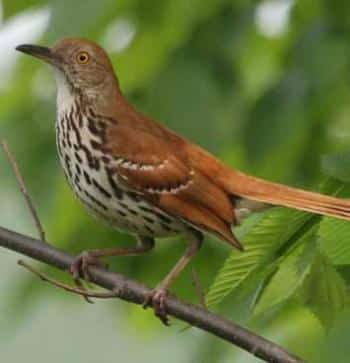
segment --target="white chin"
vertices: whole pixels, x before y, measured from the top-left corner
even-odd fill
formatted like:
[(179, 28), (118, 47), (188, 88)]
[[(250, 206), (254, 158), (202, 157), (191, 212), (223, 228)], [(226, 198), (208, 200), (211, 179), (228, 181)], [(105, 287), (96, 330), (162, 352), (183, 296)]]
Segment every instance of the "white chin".
[(72, 95), (70, 87), (68, 83), (64, 74), (59, 70), (54, 68), (54, 72), (57, 86), (57, 109), (58, 113), (65, 112), (65, 110), (70, 109), (74, 102), (74, 96)]

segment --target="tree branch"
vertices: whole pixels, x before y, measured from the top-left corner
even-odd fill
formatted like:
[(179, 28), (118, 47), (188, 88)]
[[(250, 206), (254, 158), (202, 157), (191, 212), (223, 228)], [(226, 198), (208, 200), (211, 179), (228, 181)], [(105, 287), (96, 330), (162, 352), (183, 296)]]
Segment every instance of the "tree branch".
[[(236, 324), (200, 307), (186, 303), (170, 295), (166, 301), (166, 309), (168, 314), (214, 335), (233, 344), (262, 359), (267, 362), (284, 363), (302, 363), (302, 360), (290, 354), (277, 345)], [(73, 261), (74, 257), (42, 241), (0, 227), (0, 246), (22, 254), (62, 270), (67, 270)], [(90, 269), (92, 282), (115, 293), (120, 299), (137, 304), (142, 304), (150, 290), (149, 288), (142, 285), (119, 274), (113, 273), (98, 267), (91, 267)]]

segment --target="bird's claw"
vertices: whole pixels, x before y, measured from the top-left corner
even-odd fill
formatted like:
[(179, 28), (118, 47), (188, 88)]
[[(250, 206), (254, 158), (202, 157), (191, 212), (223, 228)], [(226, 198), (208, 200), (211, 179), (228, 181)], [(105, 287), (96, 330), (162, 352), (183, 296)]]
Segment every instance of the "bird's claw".
[(166, 308), (166, 304), (167, 290), (163, 288), (157, 288), (148, 293), (143, 303), (143, 308), (146, 308), (150, 306), (153, 307), (155, 315), (161, 320), (164, 325), (169, 326), (169, 320), (167, 316)]
[(71, 265), (69, 269), (69, 270), (73, 277), (76, 281), (80, 279), (81, 277), (87, 281), (91, 281), (91, 276), (89, 271), (89, 267), (92, 266), (102, 266), (102, 265), (97, 258), (92, 255), (87, 251), (83, 251), (79, 256), (77, 256)]

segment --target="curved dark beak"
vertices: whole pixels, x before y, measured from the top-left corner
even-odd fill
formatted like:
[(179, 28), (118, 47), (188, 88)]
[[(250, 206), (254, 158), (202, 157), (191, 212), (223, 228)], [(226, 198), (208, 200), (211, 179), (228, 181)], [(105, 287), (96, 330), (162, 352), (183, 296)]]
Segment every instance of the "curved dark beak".
[(32, 56), (40, 59), (46, 61), (46, 62), (57, 66), (58, 58), (56, 54), (54, 54), (50, 48), (36, 45), (27, 44), (23, 44), (21, 45), (20, 45), (15, 48), (16, 50)]

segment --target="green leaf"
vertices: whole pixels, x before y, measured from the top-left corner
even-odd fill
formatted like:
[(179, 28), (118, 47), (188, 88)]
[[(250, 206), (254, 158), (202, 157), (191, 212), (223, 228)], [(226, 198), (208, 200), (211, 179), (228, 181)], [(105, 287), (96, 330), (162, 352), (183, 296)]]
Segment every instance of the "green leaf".
[(322, 219), (318, 233), (318, 242), (321, 250), (324, 255), (328, 257), (332, 264), (337, 265), (345, 265), (350, 264), (350, 225), (349, 221), (342, 220), (328, 217)]
[(313, 240), (316, 232), (317, 226), (315, 226), (301, 237), (296, 248), (283, 259), (276, 272), (263, 290), (260, 298), (254, 310), (254, 314), (260, 314), (266, 311), (266, 310), (274, 307), (290, 298), (301, 285), (310, 271), (315, 254), (316, 244)]
[(234, 290), (254, 272), (261, 266), (265, 266), (272, 261), (277, 250), (284, 244), (300, 229), (310, 220), (310, 215), (302, 212), (278, 208), (275, 208), (263, 216), (262, 220), (249, 231), (244, 237), (243, 242), (245, 249), (243, 253), (233, 251), (218, 273), (214, 281), (209, 290), (206, 298), (208, 306), (212, 307), (218, 304), (230, 293)]
[[(323, 217), (320, 226), (318, 233), (318, 239), (319, 247), (323, 254), (335, 265), (345, 265), (350, 263), (350, 248), (349, 244), (350, 232), (350, 225), (348, 221), (338, 219), (329, 217)], [(329, 178), (323, 185), (321, 189), (323, 193), (336, 195), (337, 197), (346, 198), (350, 195), (350, 184), (345, 184), (335, 179)]]
[(324, 325), (329, 326), (333, 322), (335, 318), (346, 306), (349, 300), (345, 281), (343, 279), (333, 266), (323, 257), (319, 256), (315, 261), (311, 271), (304, 285), (302, 297), (305, 303), (310, 309), (320, 320)]
[[(275, 262), (276, 258), (283, 255), (294, 243), (300, 239), (323, 219), (317, 215), (312, 215), (299, 211), (277, 208), (264, 215), (260, 222), (253, 227), (245, 235), (243, 241), (245, 248), (245, 252), (241, 253), (234, 251), (227, 259), (215, 278), (215, 279), (209, 290), (206, 298), (208, 306), (213, 307), (218, 304), (229, 294), (239, 287), (238, 286), (249, 278), (251, 274), (256, 272)], [(322, 192), (330, 195), (348, 193), (343, 183), (333, 179), (329, 179), (324, 182), (321, 188)]]
[(325, 173), (330, 176), (342, 181), (346, 182), (350, 182), (350, 152), (340, 153), (335, 154), (327, 155), (322, 158), (322, 168)]

